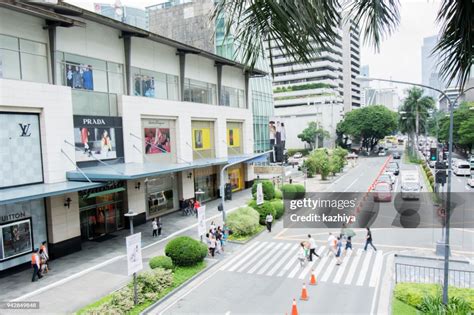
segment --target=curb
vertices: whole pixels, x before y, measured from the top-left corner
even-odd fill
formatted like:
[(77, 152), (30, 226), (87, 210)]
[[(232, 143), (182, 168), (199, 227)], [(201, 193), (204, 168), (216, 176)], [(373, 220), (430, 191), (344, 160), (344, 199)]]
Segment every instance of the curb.
[[(421, 259), (428, 260), (440, 261), (444, 261), (444, 258), (433, 257), (427, 256), (410, 255), (404, 254), (394, 254), (394, 257), (407, 258)], [(466, 264), (470, 264), (469, 260), (451, 259), (449, 259), (449, 262), (453, 262)]]

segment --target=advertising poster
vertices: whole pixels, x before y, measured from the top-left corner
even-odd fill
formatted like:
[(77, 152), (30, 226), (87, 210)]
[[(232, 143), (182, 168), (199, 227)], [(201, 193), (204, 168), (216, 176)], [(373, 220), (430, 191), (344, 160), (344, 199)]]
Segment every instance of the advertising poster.
[(143, 269), (142, 257), (141, 246), (141, 233), (137, 233), (126, 237), (127, 262), (127, 268), (129, 276)]
[(93, 79), (93, 70), (91, 65), (81, 64), (66, 61), (65, 78), (66, 76), (66, 85), (74, 89), (94, 90)]
[(205, 213), (206, 207), (205, 205), (198, 208), (198, 236), (200, 237), (205, 235), (206, 233), (206, 217)]
[(211, 149), (210, 129), (208, 128), (203, 128), (199, 129), (193, 129), (193, 149), (196, 150), (207, 150)]
[(144, 138), (145, 154), (150, 154), (169, 153), (171, 152), (170, 135), (170, 128), (144, 128)]
[(227, 142), (229, 147), (240, 147), (240, 129), (236, 128), (228, 128), (227, 131)]
[(264, 199), (263, 188), (262, 183), (258, 183), (257, 185), (256, 198), (256, 204), (259, 205), (263, 204), (264, 203)]
[(74, 135), (76, 151), (75, 152), (76, 162), (113, 159), (123, 156), (123, 146), (122, 125), (122, 121), (121, 117), (89, 116), (74, 116)]
[(19, 221), (5, 225), (0, 226), (1, 232), (0, 237), (1, 241), (0, 254), (0, 260), (6, 259), (25, 254), (30, 252), (33, 250), (32, 241), (32, 237), (31, 222), (29, 218), (25, 220)]

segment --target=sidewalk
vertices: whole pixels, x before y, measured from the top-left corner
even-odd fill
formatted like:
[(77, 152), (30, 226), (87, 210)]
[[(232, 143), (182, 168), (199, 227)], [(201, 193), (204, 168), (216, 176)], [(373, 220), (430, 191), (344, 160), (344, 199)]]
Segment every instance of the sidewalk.
[[(0, 283), (0, 301), (11, 301), (19, 298), (25, 301), (40, 301), (41, 307), (35, 313), (47, 314), (73, 312), (126, 284), (131, 278), (127, 276), (125, 256), (125, 237), (129, 235), (129, 230), (125, 229), (112, 234), (111, 238), (101, 242), (92, 241), (83, 243), (83, 249), (79, 252), (51, 261), (50, 265), (52, 270), (39, 281), (31, 282), (32, 270), (26, 270), (1, 278)], [(148, 260), (152, 257), (162, 254), (165, 245), (170, 238), (180, 235), (187, 235), (197, 238), (197, 219), (193, 216), (182, 216), (180, 210), (162, 217), (163, 227), (162, 236), (158, 238), (152, 238), (151, 223), (145, 224), (135, 227), (135, 232), (142, 232), (143, 265), (145, 269), (148, 268)], [(251, 197), (250, 189), (233, 194), (233, 200), (226, 201), (226, 211), (246, 204)], [(217, 224), (222, 224), (222, 213), (217, 210), (220, 199), (206, 203), (206, 216), (209, 226), (212, 216)]]

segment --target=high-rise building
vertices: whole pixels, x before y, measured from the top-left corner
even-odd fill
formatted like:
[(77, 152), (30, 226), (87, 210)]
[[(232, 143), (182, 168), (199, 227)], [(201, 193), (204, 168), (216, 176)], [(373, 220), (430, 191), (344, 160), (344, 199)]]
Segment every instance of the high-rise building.
[[(231, 34), (225, 38), (225, 20), (221, 16), (212, 22), (210, 18), (214, 5), (214, 0), (171, 0), (166, 2), (152, 6), (146, 8), (150, 30), (159, 34), (217, 54), (226, 58), (239, 61), (233, 39)], [(264, 77), (251, 78), (249, 84), (249, 97), (253, 112), (254, 152), (261, 152), (270, 149), (269, 132), (269, 122), (274, 112), (273, 105), (272, 81), (269, 75)], [(268, 60), (261, 59), (257, 64), (257, 68), (269, 72)], [(223, 97), (226, 98), (225, 91)]]
[(284, 51), (280, 50), (274, 41), (270, 42), (272, 60), (274, 68), (275, 76), (273, 81), (275, 106), (275, 116), (285, 123), (287, 130), (287, 148), (301, 148), (306, 145), (296, 136), (312, 121), (316, 121), (321, 127), (329, 132), (331, 136), (323, 145), (332, 146), (335, 140), (337, 123), (341, 120), (342, 114), (360, 106), (360, 86), (356, 79), (360, 72), (359, 34), (357, 28), (351, 23), (344, 23), (338, 30), (330, 49), (323, 50), (312, 58), (311, 62), (307, 64), (296, 61)]
[(138, 27), (143, 29), (147, 29), (147, 22), (146, 11), (141, 9), (127, 6), (123, 6), (120, 1), (116, 1), (114, 4), (98, 3), (94, 3), (94, 11), (100, 14), (114, 19), (130, 25)]
[[(367, 105), (367, 97), (370, 96), (368, 92), (368, 91), (370, 87), (370, 81), (361, 81), (360, 84), (361, 94), (360, 92), (361, 102), (361, 107), (363, 107)], [(360, 75), (364, 77), (370, 77), (369, 65), (362, 65), (360, 71)]]
[(400, 99), (397, 88), (381, 88), (377, 89), (373, 88), (366, 88), (365, 91), (365, 106), (376, 105), (382, 105), (393, 111), (397, 111), (400, 105)]
[[(446, 89), (446, 86), (439, 74), (439, 68), (436, 57), (432, 55), (433, 50), (436, 45), (438, 40), (436, 36), (431, 36), (423, 39), (423, 45), (421, 49), (422, 77), (422, 84), (442, 90)], [(425, 94), (437, 98), (439, 94), (435, 91), (427, 89), (425, 89)]]

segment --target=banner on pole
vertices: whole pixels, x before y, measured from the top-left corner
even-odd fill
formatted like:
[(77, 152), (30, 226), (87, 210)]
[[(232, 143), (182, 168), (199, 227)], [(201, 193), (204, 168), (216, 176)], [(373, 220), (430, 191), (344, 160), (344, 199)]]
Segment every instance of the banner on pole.
[(128, 274), (129, 276), (136, 272), (137, 272), (143, 269), (142, 257), (141, 248), (141, 233), (137, 233), (126, 237), (127, 259)]
[(263, 204), (264, 203), (264, 199), (263, 188), (262, 183), (258, 183), (257, 185), (256, 198), (256, 204), (259, 205)]
[(205, 235), (206, 233), (206, 220), (205, 211), (206, 209), (205, 204), (197, 209), (198, 211), (198, 236), (200, 237)]

